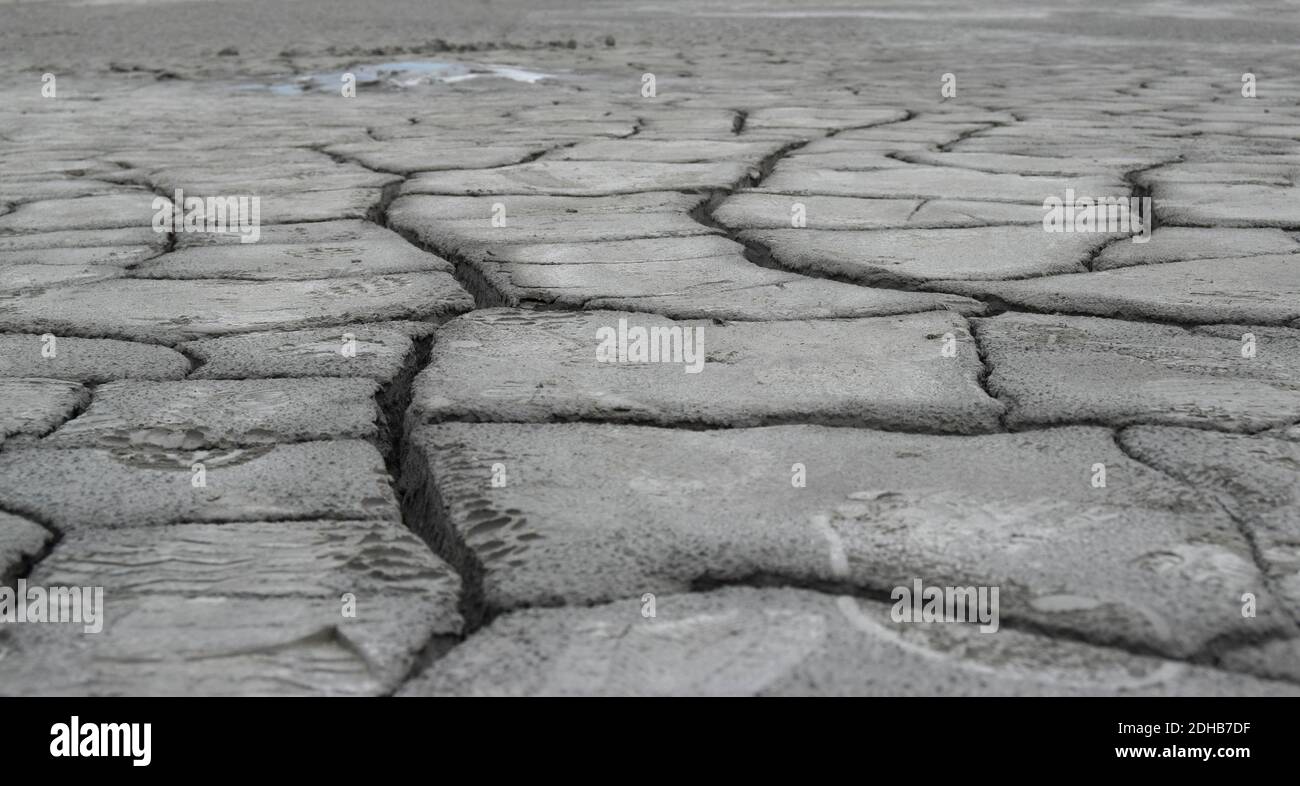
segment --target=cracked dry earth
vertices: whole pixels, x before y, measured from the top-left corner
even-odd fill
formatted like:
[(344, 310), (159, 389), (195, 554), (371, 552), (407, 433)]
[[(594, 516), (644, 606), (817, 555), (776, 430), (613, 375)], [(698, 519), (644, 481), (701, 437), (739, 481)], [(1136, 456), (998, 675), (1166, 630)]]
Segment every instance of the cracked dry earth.
[[(550, 75), (534, 83), (496, 76), (402, 87), (361, 83), (357, 97), (250, 87), (270, 80), (116, 69), (60, 78), (57, 99), (39, 96), (39, 70), (5, 84), (0, 112), (0, 570), (6, 583), (105, 587), (104, 632), (50, 624), (0, 626), (0, 694), (1298, 694), (1300, 687), (1300, 83), (1277, 49), (1254, 50), (1260, 97), (1243, 99), (1236, 61), (1137, 58), (1138, 48), (1081, 50), (1086, 69), (1030, 45), (1036, 34), (1017, 29), (963, 55), (979, 68), (945, 64), (943, 46), (832, 52), (805, 40), (780, 51), (719, 40), (682, 50), (630, 39), (493, 53), (492, 60)], [(1042, 201), (1066, 193), (1152, 197), (1156, 228), (1148, 244), (1121, 235), (1044, 233)], [(1001, 626), (892, 623), (890, 590), (919, 578), (929, 585), (1000, 586)], [(619, 323), (703, 327), (704, 365), (596, 363), (597, 330)], [(152, 230), (154, 197), (259, 195), (261, 239)], [(292, 64), (301, 73), (339, 71), (357, 62), (321, 54)], [(941, 101), (938, 75), (955, 71), (959, 96)], [(656, 73), (656, 96), (641, 96), (641, 73)]]

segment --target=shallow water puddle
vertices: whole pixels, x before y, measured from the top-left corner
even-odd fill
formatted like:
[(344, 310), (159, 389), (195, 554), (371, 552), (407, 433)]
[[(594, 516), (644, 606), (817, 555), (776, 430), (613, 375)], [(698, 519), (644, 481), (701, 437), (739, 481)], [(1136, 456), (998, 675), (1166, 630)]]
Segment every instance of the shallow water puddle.
[(268, 85), (244, 85), (241, 89), (266, 89), (278, 95), (294, 95), (317, 90), (336, 90), (342, 84), (344, 74), (353, 74), (358, 85), (385, 85), (397, 88), (407, 88), (436, 83), (454, 83), (482, 77), (500, 78), (533, 84), (556, 76), (514, 66), (457, 62), (415, 61), (402, 61), (358, 66), (342, 71), (312, 74), (296, 77), (293, 81)]

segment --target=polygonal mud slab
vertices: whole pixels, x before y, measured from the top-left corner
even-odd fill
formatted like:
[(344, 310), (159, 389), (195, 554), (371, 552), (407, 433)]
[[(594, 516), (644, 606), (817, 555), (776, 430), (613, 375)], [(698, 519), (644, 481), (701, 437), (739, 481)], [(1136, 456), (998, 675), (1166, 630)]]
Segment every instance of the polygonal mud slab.
[[(1120, 442), (1138, 458), (1214, 494), (1249, 533), (1275, 590), (1287, 604), (1286, 613), (1300, 621), (1300, 443), (1270, 437), (1220, 434), (1177, 428), (1137, 427), (1121, 432)], [(1261, 615), (1264, 601), (1258, 590), (1250, 590), (1258, 595)]]
[(1258, 256), (1236, 259), (1197, 260), (1024, 280), (990, 282), (968, 281), (942, 281), (926, 286), (930, 289), (983, 298), (997, 298), (1009, 304), (1037, 311), (1075, 313), (1122, 318), (1162, 320), (1183, 323), (1211, 323), (1284, 324), (1300, 318), (1300, 254)]
[(191, 375), (191, 379), (240, 379), (278, 377), (367, 377), (385, 383), (394, 379), (406, 364), (413, 348), (412, 335), (422, 335), (433, 330), (432, 323), (380, 323), (348, 325), (322, 329), (253, 333), (187, 342), (179, 347), (202, 364)]
[(342, 602), (337, 598), (317, 602), (296, 598), (261, 599), (230, 595), (213, 598), (153, 595), (115, 599), (109, 590), (105, 595), (102, 633), (87, 634), (77, 625), (30, 625), (14, 636), (6, 658), (0, 664), (0, 695), (112, 695), (217, 696), (382, 695), (396, 688), (427, 639), (420, 637), (436, 631), (421, 606), (401, 607), (394, 616), (375, 625), (359, 625), (341, 615)]
[(509, 305), (532, 301), (566, 307), (653, 312), (680, 319), (780, 320), (875, 316), (949, 308), (965, 313), (977, 313), (984, 308), (977, 301), (949, 296), (939, 299), (930, 294), (870, 288), (759, 267), (738, 254), (680, 261), (615, 264), (535, 265), (521, 264), (483, 265), (483, 274)]
[(34, 180), (8, 180), (4, 194), (5, 199), (17, 202), (28, 202), (108, 195), (122, 192), (122, 186), (116, 183), (96, 180), (59, 178)]
[(898, 153), (909, 151), (924, 151), (965, 141), (965, 137), (977, 133), (984, 133), (990, 130), (990, 124), (984, 121), (972, 122), (944, 122), (921, 119), (912, 119), (907, 121), (880, 127), (847, 130), (836, 134), (833, 141), (846, 144), (865, 145), (875, 145), (880, 149)]
[(437, 172), (417, 175), (406, 182), (402, 189), (402, 195), (419, 194), (474, 195), (496, 194), (594, 196), (661, 191), (703, 191), (730, 188), (750, 176), (750, 165), (742, 161), (723, 161), (707, 163), (664, 163), (633, 161), (540, 161), (492, 169)]
[[(13, 637), (15, 648), (0, 666), (0, 675), (29, 677), (23, 681), (5, 679), (0, 692), (206, 694), (298, 694), (381, 693), (395, 688), (426, 644), (444, 649), (460, 631), (459, 577), (399, 523), (368, 521), (238, 522), (218, 525), (182, 524), (170, 527), (73, 533), (61, 542), (58, 552), (41, 563), (29, 580), (43, 586), (104, 586), (107, 617), (102, 634), (22, 632)], [(344, 613), (349, 594), (354, 605), (352, 617)]]
[(986, 153), (915, 151), (898, 153), (898, 159), (915, 164), (969, 169), (987, 172), (1052, 177), (1118, 176), (1126, 171), (1139, 169), (1157, 163), (1158, 159), (1150, 157), (1123, 156), (1083, 158)]
[(157, 173), (152, 176), (156, 189), (169, 195), (179, 188), (194, 194), (218, 196), (231, 195), (258, 195), (264, 200), (274, 199), (284, 194), (301, 195), (316, 192), (372, 191), (399, 184), (403, 179), (396, 174), (375, 172), (353, 166), (345, 167), (336, 165), (308, 166), (282, 173), (243, 169), (237, 170), (219, 170), (220, 175), (208, 170), (183, 169)]
[(1196, 334), (1232, 339), (1241, 343), (1246, 342), (1248, 333), (1256, 339), (1255, 351), (1257, 356), (1272, 358), (1284, 357), (1293, 352), (1300, 352), (1300, 330), (1286, 327), (1256, 326), (1228, 324), (1190, 326), (1190, 331)]
[(727, 139), (721, 140), (680, 138), (657, 140), (638, 138), (623, 140), (596, 140), (575, 145), (547, 155), (545, 160), (608, 161), (667, 163), (693, 163), (737, 159), (755, 164), (781, 149), (781, 141)]
[(830, 583), (876, 594), (913, 584), (1001, 586), (1001, 619), (1186, 657), (1221, 637), (1278, 631), (1286, 621), (1266, 604), (1258, 619), (1242, 619), (1240, 594), (1264, 591), (1248, 545), (1226, 513), (1207, 496), (1125, 456), (1107, 428), (1075, 428), (979, 436), (936, 436), (808, 426), (700, 431), (612, 425), (444, 424), (413, 429), (402, 475), (408, 492), (459, 567), (483, 572), (483, 604), (491, 611), (530, 605), (578, 604), (673, 592), (760, 576), (785, 583)]
[(400, 520), (382, 458), (374, 445), (353, 439), (203, 451), (169, 451), (144, 444), (120, 449), (48, 449), (36, 447), (0, 452), (0, 507), (18, 514), (30, 515), (63, 531), (184, 523), (328, 518)]
[(1044, 211), (1040, 205), (1010, 203), (949, 200), (929, 200), (922, 203), (908, 225), (916, 228), (935, 227), (997, 225), (1042, 225)]
[(0, 377), (39, 377), (95, 384), (122, 379), (167, 380), (184, 378), (190, 368), (190, 362), (180, 353), (165, 347), (106, 339), (93, 339), (31, 334), (0, 334)]
[(1073, 135), (1060, 125), (1055, 128), (1032, 130), (1026, 128), (1024, 132), (1014, 135), (996, 135), (997, 129), (992, 129), (977, 136), (962, 140), (959, 152), (976, 153), (982, 152), (1004, 154), (1047, 156), (1059, 156), (1070, 158), (1123, 155), (1164, 160), (1174, 153), (1174, 144), (1184, 148), (1187, 142), (1186, 138), (1174, 143), (1168, 140), (1144, 140), (1140, 142), (1120, 137), (1113, 132), (1101, 135)]
[(453, 272), (452, 264), (437, 256), (419, 249), (392, 233), (385, 241), (332, 245), (273, 245), (261, 243), (245, 245), (218, 245), (188, 248), (154, 258), (139, 265), (132, 272), (133, 276), (152, 278), (194, 279), (209, 278), (256, 280), (296, 280), (427, 271)]
[(1154, 230), (1150, 241), (1145, 243), (1117, 242), (1104, 249), (1094, 260), (1093, 270), (1101, 270), (1138, 265), (1213, 258), (1239, 258), (1249, 256), (1300, 253), (1300, 244), (1279, 229), (1257, 229), (1161, 227)]
[[(963, 227), (993, 225), (1041, 225), (1044, 211), (1039, 205), (987, 202), (965, 202), (944, 200), (892, 199), (870, 199), (813, 195), (797, 196), (746, 191), (730, 196), (713, 210), (712, 217), (721, 224), (732, 229), (790, 229), (863, 230), (912, 227)], [(798, 226), (797, 219), (805, 226)]]
[(430, 363), (416, 379), (410, 414), (422, 422), (449, 420), (529, 422), (588, 420), (676, 425), (747, 426), (797, 421), (964, 433), (996, 430), (1002, 408), (982, 391), (978, 381), (982, 367), (962, 317), (942, 311), (873, 319), (763, 323), (676, 322), (647, 314), (608, 311), (569, 313), (490, 309), (463, 316), (440, 327)]
[(1300, 421), (1300, 353), (1258, 351), (1243, 358), (1243, 339), (1200, 335), (1179, 327), (1097, 318), (1010, 313), (975, 322), (979, 344), (991, 369), (987, 382), (990, 391), (1008, 406), (1006, 423), (1013, 428), (1072, 423), (1100, 423), (1117, 426), (1141, 423), (1194, 426), (1229, 431), (1256, 431)]
[(925, 281), (952, 279), (1001, 279), (1086, 271), (1085, 262), (1113, 236), (1097, 234), (1047, 233), (1040, 227), (999, 227), (909, 230), (825, 231), (805, 229), (751, 230), (740, 233), (741, 241), (762, 248), (782, 267), (801, 272), (844, 277), (869, 285), (910, 286)]
[[(412, 195), (398, 197), (391, 205), (388, 213), (391, 221), (394, 210), (405, 210), (413, 218), (423, 216), (431, 221), (446, 222), (477, 220), (491, 227), (496, 203), (500, 203), (504, 209), (504, 226), (491, 228), (502, 229), (509, 228), (514, 218), (563, 218), (576, 225), (587, 221), (616, 216), (626, 220), (631, 216), (661, 213), (686, 214), (704, 201), (699, 195), (670, 191), (640, 193), (600, 197), (504, 194), (488, 196)], [(710, 231), (701, 226), (701, 233)], [(581, 238), (563, 238), (571, 241)]]
[(1280, 157), (1257, 156), (1255, 161), (1194, 161), (1171, 163), (1140, 174), (1140, 179), (1149, 186), (1179, 184), (1212, 184), (1210, 189), (1219, 184), (1290, 185), (1300, 174), (1300, 168), (1295, 161)]
[[(1300, 329), (1281, 327), (1222, 324), (1220, 325), (1202, 325), (1189, 328), (1194, 334), (1217, 337), (1231, 340), (1244, 350), (1246, 355), (1253, 353), (1253, 358), (1262, 359), (1272, 364), (1280, 364), (1283, 369), (1300, 357)], [(1300, 421), (1291, 429), (1300, 434)]]
[(985, 635), (974, 625), (935, 623), (903, 624), (892, 622), (888, 605), (796, 589), (757, 589), (740, 587), (704, 593), (657, 595), (654, 618), (643, 617), (644, 602), (637, 597), (588, 608), (520, 610), (500, 617), (402, 688), (401, 695), (1007, 695), (1292, 695), (1300, 691), (1294, 686), (1007, 629)]
[(370, 520), (210, 523), (204, 524), (183, 523), (167, 527), (85, 531), (71, 534), (33, 572), (29, 580), (49, 586), (109, 585), (114, 594), (204, 596), (228, 593), (273, 597), (300, 597), (326, 600), (337, 608), (342, 593), (356, 594), (359, 620), (371, 616), (401, 596), (421, 596), (435, 589), (447, 620), (454, 619), (459, 580), (455, 573), (418, 538), (400, 524)]
[(59, 267), (125, 267), (137, 264), (160, 254), (162, 250), (158, 247), (139, 245), (135, 246), (116, 246), (47, 248), (0, 251), (0, 270), (4, 271), (6, 279), (10, 279), (12, 268), (27, 265), (39, 265)]
[[(290, 139), (292, 135), (309, 139), (314, 135), (329, 137), (341, 133), (352, 136), (356, 131), (338, 128), (292, 128), (282, 125), (277, 128), (265, 126), (253, 133), (241, 133), (236, 144), (241, 148), (237, 160), (231, 150), (235, 145), (227, 144), (188, 151), (173, 146), (165, 153), (152, 146), (113, 155), (114, 161), (120, 165), (130, 164), (138, 170), (146, 170), (150, 176), (182, 181), (249, 179), (253, 177), (272, 179), (310, 179), (319, 174), (366, 172), (355, 165), (341, 164), (318, 150), (297, 148)], [(257, 144), (281, 135), (285, 143), (275, 144)]]
[(121, 268), (105, 265), (88, 265), (80, 266), (62, 265), (20, 264), (0, 267), (0, 297), (7, 295), (20, 296), (28, 292), (40, 291), (45, 288), (107, 280), (124, 277), (127, 273)]
[(334, 280), (329, 279), (285, 282), (188, 281), (133, 279), (66, 287), (21, 297), (0, 298), (0, 330), (110, 336), (172, 344), (189, 339), (280, 328), (307, 328), (333, 324), (400, 319), (437, 319), (473, 309), (473, 298), (446, 272), (429, 272)]
[(385, 191), (380, 188), (343, 188), (323, 190), (268, 192), (250, 188), (250, 184), (233, 184), (233, 189), (221, 188), (208, 192), (209, 196), (226, 198), (230, 200), (249, 198), (246, 207), (247, 213), (241, 215), (233, 212), (233, 207), (227, 214), (227, 224), (224, 231), (214, 230), (219, 214), (209, 215), (207, 223), (198, 228), (189, 228), (179, 223), (176, 235), (216, 235), (232, 238), (237, 242), (243, 237), (252, 238), (243, 243), (260, 242), (260, 225), (293, 224), (297, 223), (364, 219), (372, 216), (383, 199)]
[(72, 146), (60, 151), (51, 150), (48, 145), (40, 145), (40, 131), (31, 129), (27, 144), (15, 149), (11, 148), (0, 154), (0, 174), (19, 180), (47, 180), (57, 176), (79, 178), (91, 176), (101, 176), (118, 168), (112, 165), (107, 165), (86, 151), (75, 151)]
[(745, 130), (750, 133), (770, 129), (807, 128), (828, 130), (850, 128), (861, 128), (893, 123), (905, 120), (909, 114), (903, 109), (867, 109), (855, 107), (811, 106), (807, 107), (766, 107), (749, 112), (745, 119)]
[(504, 244), (594, 241), (717, 234), (690, 217), (689, 212), (702, 203), (699, 195), (650, 193), (607, 197), (547, 197), (508, 195), (472, 197), (405, 196), (397, 198), (387, 210), (388, 225), (446, 255), (471, 252), (485, 246)]
[(360, 219), (370, 217), (377, 209), (384, 197), (384, 190), (377, 188), (346, 188), (344, 189), (262, 194), (260, 200), (260, 221), (270, 224), (284, 224), (342, 219)]
[(1152, 187), (1152, 199), (1161, 224), (1173, 225), (1236, 227), (1273, 227), (1300, 228), (1300, 190), (1293, 185), (1281, 186), (1252, 184), (1158, 183)]
[(721, 235), (706, 234), (680, 237), (655, 237), (608, 241), (532, 243), (482, 246), (465, 254), (469, 259), (484, 266), (494, 262), (539, 265), (623, 264), (649, 262), (679, 262), (738, 255), (744, 253), (744, 246)]
[(892, 198), (938, 199), (1026, 203), (1041, 205), (1047, 197), (1066, 198), (1066, 189), (1072, 189), (1079, 197), (1129, 196), (1130, 188), (1117, 178), (1053, 178), (989, 173), (940, 167), (916, 167), (858, 172), (800, 167), (782, 162), (757, 190), (766, 193)]
[(0, 217), (0, 233), (51, 232), (69, 230), (89, 230), (134, 227), (149, 227), (157, 211), (153, 205), (156, 198), (163, 199), (166, 211), (170, 211), (170, 201), (145, 190), (111, 195), (40, 201), (22, 205), (9, 214)]
[(26, 565), (38, 557), (54, 539), (53, 533), (36, 523), (25, 518), (0, 511), (0, 584), (7, 584), (18, 575), (22, 574)]
[(442, 141), (412, 138), (336, 145), (326, 148), (326, 152), (354, 160), (369, 168), (406, 175), (424, 171), (475, 169), (505, 166), (522, 162), (541, 151), (539, 148), (522, 146), (455, 144)]
[(710, 282), (701, 287), (666, 293), (598, 297), (584, 303), (585, 308), (597, 310), (621, 310), (660, 314), (673, 319), (772, 320), (825, 319), (883, 316), (937, 310), (949, 310), (966, 315), (982, 313), (985, 305), (971, 299), (948, 295), (935, 299), (925, 298), (926, 293), (919, 293), (861, 287), (838, 282), (764, 270), (764, 274), (746, 277), (718, 286)]
[(69, 417), (89, 400), (89, 393), (80, 384), (54, 379), (32, 378), (0, 378), (0, 401), (4, 402), (0, 410), (0, 444), (14, 437), (33, 438), (38, 437), (52, 430)]
[(330, 439), (376, 439), (380, 414), (375, 398), (379, 385), (371, 379), (304, 379), (190, 380), (171, 382), (114, 382), (99, 387), (89, 408), (41, 441), (41, 446), (124, 448), (142, 445), (184, 451)]
[(850, 197), (795, 196), (747, 191), (729, 196), (712, 210), (712, 218), (723, 226), (734, 229), (763, 228), (768, 229), (802, 228), (799, 223), (810, 229), (871, 229), (906, 226), (910, 218), (922, 204), (922, 199), (862, 199)]
[(0, 235), (0, 251), (9, 252), (61, 248), (97, 248), (119, 246), (145, 246), (160, 250), (167, 244), (168, 236), (164, 233), (155, 232), (147, 221), (137, 226), (109, 229), (87, 230), (63, 230), (39, 233), (16, 235)]
[[(881, 151), (875, 142), (854, 142), (847, 140), (832, 139), (819, 141), (779, 159), (782, 163), (789, 167), (809, 169), (844, 171), (869, 171), (899, 168), (900, 162), (889, 153)], [(809, 150), (820, 142), (837, 143), (837, 148), (820, 152)]]
[[(264, 224), (260, 227), (258, 245), (360, 245), (392, 241), (394, 233), (372, 222), (356, 219), (279, 224)], [(242, 243), (237, 233), (178, 233), (176, 237), (176, 248), (181, 249), (199, 246), (222, 246), (235, 245), (247, 248), (250, 244)]]

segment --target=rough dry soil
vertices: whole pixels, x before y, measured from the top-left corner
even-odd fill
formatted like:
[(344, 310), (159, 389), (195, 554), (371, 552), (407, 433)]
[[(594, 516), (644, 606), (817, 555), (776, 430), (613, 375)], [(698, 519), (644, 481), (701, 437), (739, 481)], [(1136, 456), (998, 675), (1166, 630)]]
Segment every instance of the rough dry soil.
[[(1300, 170), (1300, 11), (1280, 4), (1105, 2), (1058, 10), (1031, 2), (874, 4), (667, 2), (301, 2), (0, 3), (0, 249), (0, 582), (105, 588), (104, 628), (0, 621), (0, 694), (1300, 694)], [(1145, 245), (1117, 233), (1044, 233), (1042, 201), (1066, 193), (1152, 197), (1155, 231)], [(919, 579), (929, 586), (999, 587), (1001, 626), (892, 620), (890, 593)], [(260, 238), (154, 229), (154, 199), (188, 195), (258, 197)], [(699, 331), (702, 363), (597, 363), (598, 334), (621, 324)], [(355, 98), (342, 96), (342, 72), (358, 76)], [(1256, 97), (1242, 97), (1243, 73), (1255, 74)]]

